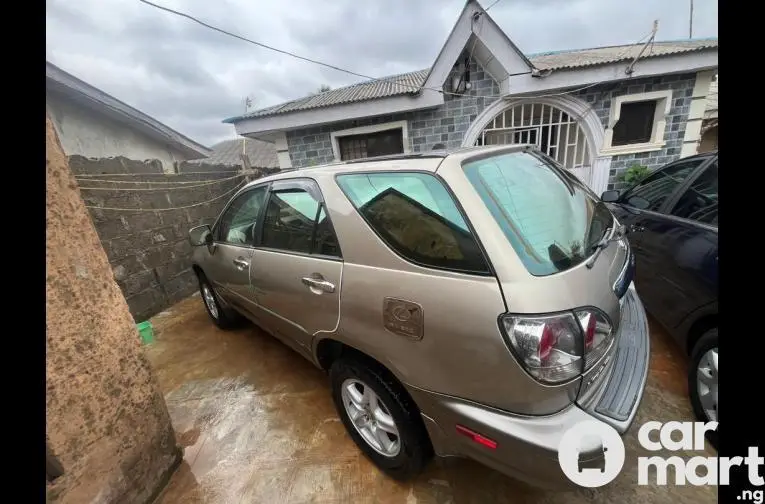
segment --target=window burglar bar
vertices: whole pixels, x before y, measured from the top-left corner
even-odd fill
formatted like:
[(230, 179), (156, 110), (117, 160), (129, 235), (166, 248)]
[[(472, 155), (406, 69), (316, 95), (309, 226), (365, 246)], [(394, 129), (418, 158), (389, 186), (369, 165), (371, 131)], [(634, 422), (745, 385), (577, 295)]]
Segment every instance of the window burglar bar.
[(530, 103), (523, 103), (507, 109), (499, 114), (486, 126), (477, 140), (475, 145), (532, 144), (554, 159), (567, 169), (584, 170), (590, 168), (591, 160), (586, 137), (579, 124), (567, 113), (550, 105)]

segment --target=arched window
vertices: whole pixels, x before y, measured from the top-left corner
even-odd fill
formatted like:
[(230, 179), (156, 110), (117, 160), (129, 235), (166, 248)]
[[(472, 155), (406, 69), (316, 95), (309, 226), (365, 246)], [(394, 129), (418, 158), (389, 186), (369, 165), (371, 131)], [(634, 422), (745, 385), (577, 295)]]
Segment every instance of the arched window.
[(578, 122), (564, 111), (549, 104), (533, 103), (521, 103), (507, 108), (488, 123), (477, 139), (475, 145), (532, 144), (567, 168), (580, 170), (591, 167), (591, 156), (586, 136)]

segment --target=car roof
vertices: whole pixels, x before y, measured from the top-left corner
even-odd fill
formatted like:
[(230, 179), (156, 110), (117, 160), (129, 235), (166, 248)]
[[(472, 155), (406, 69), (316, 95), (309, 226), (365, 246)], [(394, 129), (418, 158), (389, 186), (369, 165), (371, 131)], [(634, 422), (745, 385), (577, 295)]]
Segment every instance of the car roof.
[(419, 153), (401, 154), (348, 161), (343, 161), (317, 166), (284, 170), (255, 180), (247, 184), (244, 189), (251, 186), (273, 181), (300, 178), (308, 174), (315, 175), (333, 175), (341, 173), (406, 170), (411, 171), (424, 171), (435, 172), (446, 158), (454, 159), (461, 162), (465, 159), (492, 153), (496, 151), (512, 152), (526, 150), (530, 145), (520, 144), (513, 145), (467, 147), (448, 151), (433, 151), (425, 153)]

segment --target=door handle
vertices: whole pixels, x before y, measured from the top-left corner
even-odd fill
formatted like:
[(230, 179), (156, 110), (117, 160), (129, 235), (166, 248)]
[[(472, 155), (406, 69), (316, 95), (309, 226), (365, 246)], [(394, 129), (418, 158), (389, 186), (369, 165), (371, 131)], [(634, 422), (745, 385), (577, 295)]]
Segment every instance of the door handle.
[(249, 268), (249, 263), (245, 260), (242, 258), (237, 258), (233, 260), (234, 265), (236, 266), (239, 271), (242, 271)]
[(313, 291), (314, 289), (325, 292), (329, 293), (333, 293), (335, 290), (335, 285), (330, 282), (325, 280), (321, 278), (309, 277), (302, 277), (302, 283), (307, 286)]

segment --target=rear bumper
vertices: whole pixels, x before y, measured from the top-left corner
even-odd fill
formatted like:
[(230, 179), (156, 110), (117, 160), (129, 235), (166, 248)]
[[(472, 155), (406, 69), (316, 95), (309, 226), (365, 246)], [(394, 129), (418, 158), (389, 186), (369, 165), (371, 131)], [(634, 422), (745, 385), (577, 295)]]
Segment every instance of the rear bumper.
[[(500, 472), (542, 488), (570, 489), (577, 486), (565, 476), (558, 463), (558, 447), (565, 432), (579, 422), (596, 420), (612, 426), (622, 435), (627, 431), (635, 416), (641, 400), (647, 376), (649, 355), (648, 328), (643, 307), (632, 287), (627, 294), (620, 333), (609, 367), (604, 369), (602, 380), (605, 384), (592, 388), (598, 391), (589, 397), (587, 405), (573, 404), (560, 412), (546, 416), (520, 416), (475, 403), (410, 387), (411, 395), (420, 407), (436, 453), (442, 456), (458, 456), (471, 458)], [(455, 425), (461, 425), (496, 442), (496, 447), (492, 448), (457, 433)], [(600, 452), (586, 455), (586, 467), (605, 467), (604, 454)]]
[[(593, 416), (612, 426), (621, 434), (627, 431), (633, 420), (643, 395), (649, 369), (650, 353), (649, 330), (645, 311), (632, 283), (624, 297), (624, 301), (615, 350), (610, 355), (609, 362), (599, 365), (603, 367), (602, 378), (594, 377), (584, 379), (594, 382), (590, 387), (593, 391), (581, 394), (576, 403)], [(588, 389), (587, 383), (582, 383), (582, 390)]]

